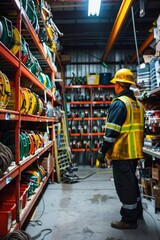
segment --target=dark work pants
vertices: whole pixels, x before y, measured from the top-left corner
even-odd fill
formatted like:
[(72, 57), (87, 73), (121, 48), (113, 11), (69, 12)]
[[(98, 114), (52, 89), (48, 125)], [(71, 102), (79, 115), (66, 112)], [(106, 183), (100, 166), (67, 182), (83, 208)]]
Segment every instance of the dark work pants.
[[(139, 215), (142, 215), (142, 210), (143, 212), (142, 206), (137, 178), (135, 174), (138, 160), (134, 159), (135, 160), (114, 160), (112, 161), (113, 167), (113, 174), (115, 185), (116, 190), (119, 198), (122, 204), (122, 206), (120, 212), (122, 219), (120, 219), (126, 223), (136, 223)], [(132, 207), (127, 209), (124, 205), (130, 206)]]

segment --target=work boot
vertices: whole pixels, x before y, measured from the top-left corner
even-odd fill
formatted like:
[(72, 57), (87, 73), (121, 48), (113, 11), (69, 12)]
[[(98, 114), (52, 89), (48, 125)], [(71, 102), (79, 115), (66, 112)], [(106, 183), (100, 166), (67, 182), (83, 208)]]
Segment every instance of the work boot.
[(123, 229), (121, 230), (126, 229), (136, 229), (137, 227), (137, 223), (129, 224), (130, 223), (125, 223), (121, 220), (122, 221), (114, 221), (111, 223), (111, 227), (118, 229)]

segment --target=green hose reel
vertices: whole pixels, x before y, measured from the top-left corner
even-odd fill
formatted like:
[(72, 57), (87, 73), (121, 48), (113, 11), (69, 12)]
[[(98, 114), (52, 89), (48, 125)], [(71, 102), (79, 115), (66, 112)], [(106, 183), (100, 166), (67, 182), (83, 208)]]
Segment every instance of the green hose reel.
[[(30, 145), (30, 140), (28, 134), (25, 132), (21, 132), (20, 135), (20, 160), (22, 160), (24, 156), (25, 157), (29, 155)], [(7, 131), (4, 135), (2, 139), (3, 144), (9, 147), (12, 152), (15, 157), (15, 131), (13, 130), (9, 130), (11, 131)]]
[(10, 49), (11, 48), (14, 46), (14, 42), (12, 27), (12, 22), (8, 19), (3, 16), (1, 16), (0, 19), (0, 42), (1, 40), (3, 44)]

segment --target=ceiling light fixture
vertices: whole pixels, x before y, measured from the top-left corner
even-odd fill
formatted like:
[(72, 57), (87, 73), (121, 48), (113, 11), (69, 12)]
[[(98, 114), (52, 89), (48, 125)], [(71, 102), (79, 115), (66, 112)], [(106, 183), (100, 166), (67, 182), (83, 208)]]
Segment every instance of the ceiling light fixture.
[(101, 4), (101, 0), (88, 0), (88, 16), (99, 16), (100, 8)]

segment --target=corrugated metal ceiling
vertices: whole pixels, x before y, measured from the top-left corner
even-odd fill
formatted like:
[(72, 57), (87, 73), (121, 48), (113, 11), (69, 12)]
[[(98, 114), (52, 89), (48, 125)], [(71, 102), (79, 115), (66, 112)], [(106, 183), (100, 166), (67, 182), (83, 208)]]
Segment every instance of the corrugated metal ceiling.
[[(89, 48), (105, 49), (106, 44), (110, 35), (112, 29), (117, 15), (121, 5), (123, 1), (119, 0), (102, 0), (102, 3), (99, 17), (88, 17), (88, 0), (47, 0), (51, 6), (54, 19), (56, 24), (60, 30), (64, 35), (60, 39), (60, 41), (64, 51), (69, 49), (86, 47)], [(133, 8), (135, 23), (138, 47), (142, 44), (152, 31), (154, 22), (158, 17), (160, 13), (160, 0), (154, 0), (152, 1), (148, 0), (144, 0), (145, 12), (144, 17), (140, 17), (140, 0), (134, 0), (133, 3)], [(120, 48), (131, 49), (135, 48), (135, 44), (132, 20), (131, 13), (130, 9), (124, 22), (123, 26), (114, 44), (114, 48)]]

